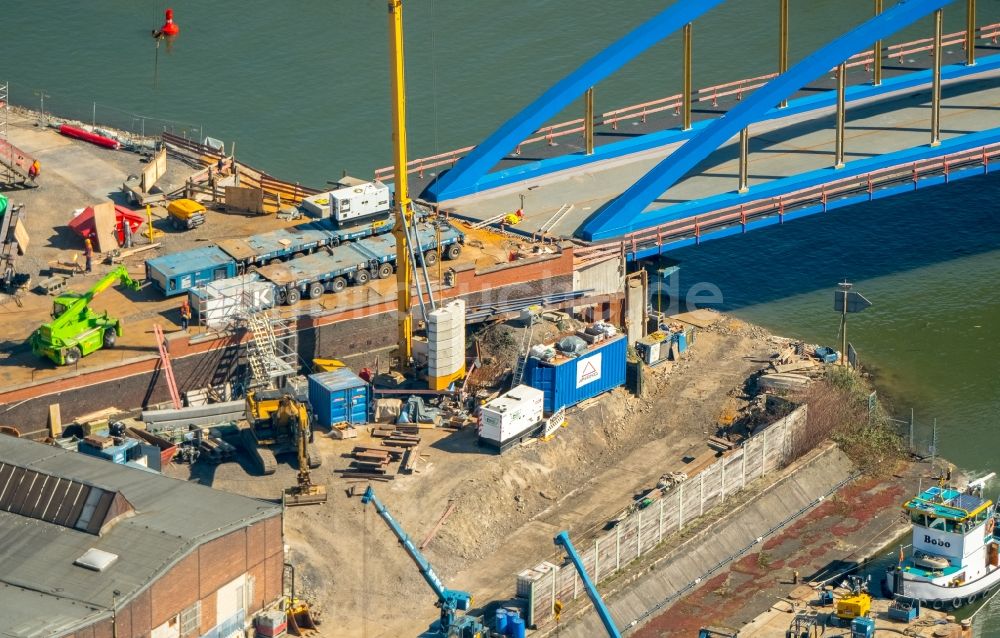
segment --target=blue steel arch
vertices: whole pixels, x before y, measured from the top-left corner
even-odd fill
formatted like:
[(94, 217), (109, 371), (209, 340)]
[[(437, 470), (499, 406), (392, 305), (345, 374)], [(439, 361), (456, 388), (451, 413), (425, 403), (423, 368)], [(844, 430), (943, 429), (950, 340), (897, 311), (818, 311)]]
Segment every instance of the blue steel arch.
[(925, 16), (949, 4), (955, 0), (900, 0), (896, 5), (855, 28), (812, 54), (744, 99), (741, 103), (707, 126), (651, 170), (617, 198), (600, 210), (582, 226), (580, 233), (584, 239), (592, 241), (616, 237), (631, 231), (656, 225), (662, 221), (669, 207), (643, 215), (645, 208), (675, 184), (700, 162), (744, 128), (755, 121), (781, 101), (846, 59), (855, 52), (862, 50), (908, 26)]
[(590, 88), (613, 73), (640, 54), (726, 0), (678, 0), (674, 4), (647, 21), (597, 54), (548, 90), (532, 103), (504, 124), (449, 170), (445, 172), (426, 188), (420, 197), (430, 201), (442, 201), (474, 192), (477, 181), (494, 167), (507, 154), (542, 125)]

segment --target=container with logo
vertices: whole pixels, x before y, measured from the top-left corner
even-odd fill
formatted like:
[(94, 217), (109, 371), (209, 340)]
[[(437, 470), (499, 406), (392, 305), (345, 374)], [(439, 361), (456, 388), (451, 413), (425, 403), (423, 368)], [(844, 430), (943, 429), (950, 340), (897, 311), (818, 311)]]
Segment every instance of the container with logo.
[(595, 344), (579, 352), (568, 355), (560, 351), (549, 361), (530, 356), (525, 367), (524, 383), (544, 392), (544, 412), (549, 415), (564, 407), (570, 407), (625, 383), (626, 353), (627, 340), (625, 335), (617, 335)]

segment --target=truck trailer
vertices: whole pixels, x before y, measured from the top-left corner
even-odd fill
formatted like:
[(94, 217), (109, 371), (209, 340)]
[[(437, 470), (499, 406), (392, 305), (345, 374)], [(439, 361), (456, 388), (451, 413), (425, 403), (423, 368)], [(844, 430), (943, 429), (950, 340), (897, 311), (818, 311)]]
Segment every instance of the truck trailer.
[[(394, 273), (396, 257), (396, 244), (394, 235), (380, 235), (337, 246), (330, 246), (313, 254), (258, 268), (257, 272), (262, 278), (275, 284), (279, 303), (290, 305), (297, 303), (301, 298), (318, 299), (327, 292), (340, 293), (350, 285), (364, 285), (370, 280), (390, 277)], [(417, 241), (415, 248), (425, 263), (433, 263), (437, 256), (439, 234), (442, 256), (446, 259), (456, 259), (460, 254), (465, 235), (449, 223), (441, 221), (432, 223), (424, 222), (415, 225)]]

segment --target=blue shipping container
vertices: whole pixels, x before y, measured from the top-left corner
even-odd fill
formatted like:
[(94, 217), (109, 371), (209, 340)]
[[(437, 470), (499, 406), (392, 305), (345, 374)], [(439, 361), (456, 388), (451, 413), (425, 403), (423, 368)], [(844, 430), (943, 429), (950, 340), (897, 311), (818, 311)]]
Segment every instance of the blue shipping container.
[(367, 423), (368, 407), (368, 384), (347, 368), (339, 368), (331, 371), (310, 375), (308, 379), (308, 388), (309, 400), (319, 425), (327, 427), (344, 422), (358, 424)]
[(199, 285), (236, 276), (237, 268), (236, 262), (222, 250), (214, 246), (207, 246), (146, 260), (146, 276), (162, 294), (168, 297), (183, 293)]
[(625, 383), (626, 355), (627, 340), (623, 334), (598, 344), (576, 357), (549, 362), (545, 362), (533, 357), (529, 358), (525, 368), (524, 383), (545, 393), (544, 404), (545, 415), (549, 415), (564, 407), (572, 406)]

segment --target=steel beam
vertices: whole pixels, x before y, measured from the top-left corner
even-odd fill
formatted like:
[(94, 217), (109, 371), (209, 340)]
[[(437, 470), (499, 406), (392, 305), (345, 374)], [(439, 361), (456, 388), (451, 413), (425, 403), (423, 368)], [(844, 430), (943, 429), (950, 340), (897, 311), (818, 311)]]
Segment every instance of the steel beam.
[(590, 87), (585, 93), (585, 107), (584, 126), (585, 148), (586, 155), (592, 155), (594, 151), (594, 121), (595, 117), (594, 108), (594, 87)]
[(932, 91), (932, 99), (931, 146), (936, 146), (940, 144), (940, 121), (941, 99), (941, 84), (943, 17), (943, 9), (937, 9), (934, 15), (934, 44), (933, 48), (934, 60)]
[(749, 134), (748, 127), (744, 127), (740, 133), (740, 152), (739, 175), (739, 182), (738, 193), (744, 193), (749, 190), (748, 177)]
[[(788, 51), (789, 29), (789, 8), (788, 4), (789, 0), (780, 0), (779, 17), (779, 47), (778, 74), (784, 74), (788, 69)], [(784, 99), (779, 103), (779, 108), (786, 108), (788, 104), (788, 99)]]
[[(873, 84), (877, 86), (882, 84), (882, 58), (883, 42), (881, 39), (875, 42), (873, 49)], [(883, 0), (874, 0), (874, 15), (877, 16), (883, 12)]]
[(966, 64), (970, 66), (975, 65), (976, 26), (976, 0), (967, 0), (967, 15), (966, 38)]
[(692, 50), (692, 40), (693, 24), (689, 22), (684, 26), (683, 33), (683, 63), (684, 67), (683, 72), (683, 130), (689, 130), (692, 125), (692, 65), (693, 61)]
[(845, 146), (846, 104), (846, 75), (847, 71), (846, 64), (842, 62), (838, 67), (837, 72), (837, 98), (836, 121), (836, 136), (835, 159), (834, 168), (844, 168)]

